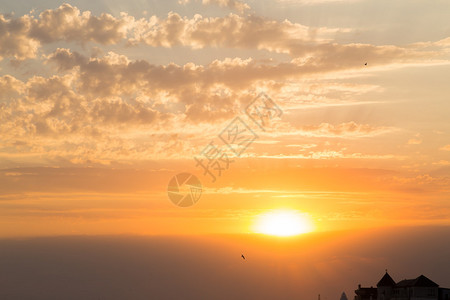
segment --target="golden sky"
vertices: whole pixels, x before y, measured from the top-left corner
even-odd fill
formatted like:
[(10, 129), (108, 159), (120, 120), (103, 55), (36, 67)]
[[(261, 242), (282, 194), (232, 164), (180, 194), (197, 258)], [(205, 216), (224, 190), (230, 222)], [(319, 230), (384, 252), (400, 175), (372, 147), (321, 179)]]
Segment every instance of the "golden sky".
[[(74, 1), (67, 3), (50, 0), (41, 2), (10, 1), (0, 5), (0, 236), (68, 235), (73, 234), (187, 234), (251, 232), (256, 217), (273, 209), (295, 210), (308, 216), (318, 231), (397, 225), (449, 224), (450, 219), (450, 84), (450, 25), (447, 14), (450, 4), (444, 1), (399, 1), (337, 0), (331, 1), (297, 0), (243, 1), (237, 0), (121, 1)], [(237, 116), (258, 136), (214, 181), (194, 161), (211, 142), (224, 145), (219, 137)], [(167, 187), (171, 177), (182, 172), (196, 174), (204, 189), (197, 204), (187, 208), (176, 207), (168, 198)], [(268, 96), (280, 108), (280, 114), (261, 128), (247, 116), (245, 109), (260, 94)]]

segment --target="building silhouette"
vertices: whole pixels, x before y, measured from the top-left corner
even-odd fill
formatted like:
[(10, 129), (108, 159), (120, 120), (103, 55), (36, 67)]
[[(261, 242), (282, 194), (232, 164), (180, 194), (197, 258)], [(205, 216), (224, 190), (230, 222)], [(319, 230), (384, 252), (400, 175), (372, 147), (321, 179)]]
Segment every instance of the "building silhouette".
[(442, 288), (437, 284), (423, 275), (421, 275), (414, 279), (406, 279), (396, 283), (387, 271), (377, 284), (377, 287), (362, 287), (359, 284), (357, 290), (355, 290), (355, 300), (450, 300), (450, 289), (446, 288)]

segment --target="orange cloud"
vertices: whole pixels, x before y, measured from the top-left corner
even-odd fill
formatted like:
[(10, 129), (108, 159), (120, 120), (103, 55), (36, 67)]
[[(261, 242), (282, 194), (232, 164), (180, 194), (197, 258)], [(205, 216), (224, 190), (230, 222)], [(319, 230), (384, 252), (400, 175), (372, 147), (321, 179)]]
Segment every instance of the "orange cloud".
[(46, 10), (39, 15), (38, 19), (33, 19), (33, 23), (30, 29), (29, 36), (34, 39), (44, 43), (48, 43), (60, 40), (71, 41), (86, 42), (93, 41), (102, 44), (112, 44), (118, 42), (126, 37), (127, 23), (129, 20), (126, 15), (122, 15), (122, 18), (116, 18), (108, 14), (104, 13), (99, 16), (92, 16), (90, 11), (81, 12), (78, 8), (74, 7), (69, 4), (65, 3), (58, 8)]
[[(34, 57), (41, 44), (59, 41), (86, 43), (91, 42), (102, 44), (117, 44), (124, 41), (132, 45), (146, 44), (155, 47), (171, 47), (180, 45), (192, 48), (219, 47), (264, 50), (288, 54), (297, 59), (294, 64), (303, 66), (304, 71), (324, 71), (360, 67), (361, 62), (354, 57), (360, 57), (374, 65), (398, 62), (413, 62), (443, 56), (439, 51), (427, 50), (420, 46), (399, 47), (390, 45), (376, 46), (365, 44), (338, 44), (330, 42), (334, 34), (347, 29), (331, 28), (312, 28), (286, 20), (281, 22), (254, 15), (242, 16), (233, 14), (223, 17), (203, 17), (197, 14), (191, 19), (172, 12), (164, 19), (155, 16), (145, 19), (137, 19), (122, 12), (119, 18), (104, 13), (99, 16), (92, 15), (90, 11), (82, 11), (68, 4), (63, 4), (59, 8), (46, 10), (37, 17), (29, 15), (14, 19), (1, 16), (0, 25), (6, 29), (0, 32), (1, 57), (13, 57), (21, 60)], [(244, 4), (235, 0), (203, 0), (208, 3), (213, 2), (223, 6), (242, 8)]]
[(32, 19), (28, 15), (15, 19), (5, 18), (5, 16), (0, 14), (0, 60), (6, 57), (13, 57), (14, 59), (21, 60), (35, 57), (40, 45), (39, 41), (29, 38), (28, 35), (32, 27)]

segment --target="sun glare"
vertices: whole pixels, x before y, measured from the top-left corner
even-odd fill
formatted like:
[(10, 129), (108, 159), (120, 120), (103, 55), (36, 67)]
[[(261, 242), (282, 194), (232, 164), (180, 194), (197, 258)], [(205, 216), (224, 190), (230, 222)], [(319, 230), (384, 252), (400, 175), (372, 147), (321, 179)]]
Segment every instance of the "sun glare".
[(312, 222), (309, 217), (305, 214), (294, 210), (276, 210), (265, 214), (259, 215), (255, 223), (254, 232), (259, 233), (270, 235), (281, 236), (292, 236), (310, 232), (313, 230), (313, 226)]

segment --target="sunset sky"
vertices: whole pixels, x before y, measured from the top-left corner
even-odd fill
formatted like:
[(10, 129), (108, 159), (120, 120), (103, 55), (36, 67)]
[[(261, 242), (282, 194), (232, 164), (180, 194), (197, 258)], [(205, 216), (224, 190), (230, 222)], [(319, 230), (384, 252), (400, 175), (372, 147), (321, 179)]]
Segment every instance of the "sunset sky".
[[(31, 1), (17, 0), (0, 2), (0, 299), (124, 300), (155, 299), (278, 299), (337, 300), (344, 291), (351, 300), (358, 285), (375, 286), (387, 268), (396, 281), (424, 274), (442, 287), (450, 288), (450, 43), (450, 1), (440, 0), (126, 0)], [(201, 195), (195, 205), (174, 205), (180, 195)], [(192, 186), (184, 186), (178, 195), (176, 184), (188, 177)], [(208, 173), (200, 166), (210, 161)]]
[[(450, 29), (448, 1), (291, 0), (243, 1), (238, 0), (122, 1), (3, 1), (0, 5), (0, 231), (1, 237), (94, 234), (172, 234), (251, 233), (259, 215), (281, 209), (297, 212), (312, 222), (315, 231), (344, 230), (369, 227), (408, 225), (448, 225), (450, 209)], [(238, 116), (258, 137), (214, 181), (197, 166), (195, 159), (210, 142), (220, 143), (219, 135)], [(183, 172), (195, 174), (202, 183), (203, 192), (196, 206), (178, 208), (168, 199), (167, 186), (172, 176)], [(245, 114), (245, 109), (262, 92), (277, 104), (282, 113), (262, 130)]]

